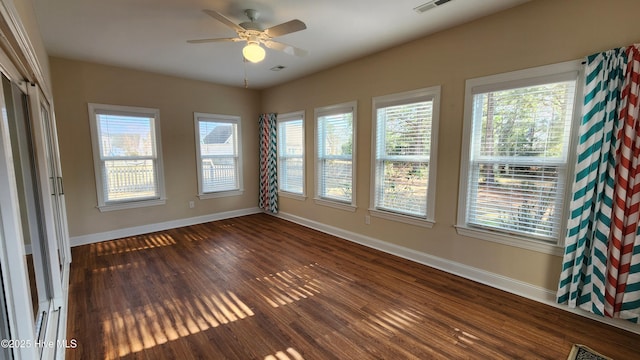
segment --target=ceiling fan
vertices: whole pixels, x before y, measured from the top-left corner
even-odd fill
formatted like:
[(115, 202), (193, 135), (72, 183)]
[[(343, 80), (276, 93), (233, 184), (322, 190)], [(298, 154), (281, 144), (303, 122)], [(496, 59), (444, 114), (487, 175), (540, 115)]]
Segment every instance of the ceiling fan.
[(274, 38), (306, 29), (305, 23), (296, 19), (264, 29), (261, 23), (256, 22), (259, 16), (259, 11), (252, 9), (246, 9), (244, 12), (249, 19), (249, 21), (238, 24), (235, 23), (217, 11), (204, 9), (204, 12), (234, 30), (238, 36), (234, 38), (219, 38), (190, 40), (186, 41), (193, 44), (215, 42), (235, 42), (244, 41), (248, 44), (243, 48), (243, 54), (246, 59), (255, 63), (262, 61), (266, 55), (264, 49), (259, 45), (262, 44), (268, 48), (281, 51), (296, 56), (305, 56), (307, 51), (296, 47), (272, 40)]

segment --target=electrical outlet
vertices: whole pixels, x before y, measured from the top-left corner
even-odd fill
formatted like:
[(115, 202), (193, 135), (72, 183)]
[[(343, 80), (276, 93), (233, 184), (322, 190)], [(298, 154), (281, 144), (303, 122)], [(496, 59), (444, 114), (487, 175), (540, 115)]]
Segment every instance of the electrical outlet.
[(189, 201), (189, 208), (193, 209), (195, 206), (195, 202), (193, 201)]
[(369, 225), (370, 223), (370, 217), (369, 215), (365, 215), (365, 224)]

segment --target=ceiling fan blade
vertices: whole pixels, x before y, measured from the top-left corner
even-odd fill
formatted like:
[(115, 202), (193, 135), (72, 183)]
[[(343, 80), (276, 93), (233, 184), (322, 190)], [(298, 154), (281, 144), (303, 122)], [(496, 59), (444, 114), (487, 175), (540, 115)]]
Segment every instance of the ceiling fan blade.
[(245, 30), (245, 29), (241, 27), (217, 11), (204, 9), (203, 12), (204, 12), (219, 21), (231, 28), (235, 31), (237, 32), (241, 32)]
[(269, 28), (265, 30), (266, 34), (273, 38), (285, 35), (291, 33), (303, 30), (307, 28), (305, 23), (299, 20), (295, 19)]
[(189, 40), (186, 42), (193, 44), (205, 43), (220, 42), (233, 42), (242, 41), (242, 39), (240, 38), (211, 38), (209, 39), (203, 39)]
[(282, 51), (290, 55), (303, 57), (302, 56), (307, 56), (308, 52), (307, 51), (287, 44), (270, 40), (268, 40), (263, 42), (265, 46), (271, 49)]

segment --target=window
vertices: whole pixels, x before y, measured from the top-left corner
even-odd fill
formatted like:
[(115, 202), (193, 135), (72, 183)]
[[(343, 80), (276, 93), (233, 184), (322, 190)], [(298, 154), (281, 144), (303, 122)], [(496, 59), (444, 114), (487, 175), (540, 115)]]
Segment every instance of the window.
[(90, 122), (98, 200), (98, 206), (101, 211), (113, 210), (143, 206), (157, 205), (165, 203), (159, 121), (159, 110), (146, 108), (95, 104), (89, 104)]
[(316, 127), (316, 203), (323, 205), (331, 206), (355, 212), (355, 134), (356, 102), (352, 102), (315, 109)]
[(403, 93), (373, 98), (373, 125), (374, 163), (372, 169), (372, 196), (373, 204), (369, 214), (428, 227), (433, 224), (435, 201), (435, 171), (438, 109), (439, 105), (440, 86)]
[(197, 151), (199, 197), (202, 199), (238, 195), (243, 194), (242, 181), (242, 168), (240, 152), (241, 147), (240, 140), (240, 117), (233, 116), (199, 113), (194, 113)]
[[(566, 213), (567, 180), (570, 175), (569, 162), (573, 157), (571, 143), (572, 123), (579, 112), (575, 110), (579, 64), (571, 62), (467, 81), (467, 97), (465, 107), (464, 151), (462, 164), (459, 212), (459, 226), (465, 233), (464, 228), (489, 231), (465, 234), (515, 244), (538, 242), (550, 245), (560, 245)], [(530, 245), (523, 245), (537, 250), (546, 248)]]
[(278, 125), (277, 129), (278, 139), (278, 178), (279, 190), (283, 195), (287, 196), (291, 195), (304, 197), (305, 191), (305, 169), (304, 156), (305, 150), (304, 112), (297, 112), (279, 115), (277, 121)]

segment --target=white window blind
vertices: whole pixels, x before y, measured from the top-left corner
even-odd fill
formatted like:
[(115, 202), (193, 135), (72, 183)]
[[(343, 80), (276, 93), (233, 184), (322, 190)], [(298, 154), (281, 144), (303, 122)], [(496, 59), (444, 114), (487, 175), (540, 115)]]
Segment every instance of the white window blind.
[(433, 105), (432, 99), (415, 102), (410, 99), (402, 101), (398, 104), (388, 104), (383, 101), (375, 102), (376, 112), (375, 162), (374, 193), (375, 209), (388, 211), (423, 218), (427, 217), (427, 196), (429, 175)]
[(302, 113), (296, 113), (291, 115), (287, 114), (280, 115), (278, 119), (278, 127), (277, 131), (278, 137), (278, 178), (279, 190), (300, 195), (304, 195), (304, 121)]
[(241, 187), (238, 126), (239, 118), (208, 114), (195, 114), (196, 122), (199, 175), (200, 194), (233, 191), (239, 191)]
[(354, 138), (354, 106), (341, 108), (335, 108), (317, 111), (317, 196), (321, 199), (353, 204), (354, 170), (354, 154), (353, 150)]
[(471, 225), (516, 234), (520, 234), (548, 241), (557, 241), (562, 224), (564, 200), (566, 187), (568, 150), (576, 89), (576, 80), (550, 82), (520, 87), (473, 93), (472, 127), (467, 198), (467, 223)]
[(164, 197), (163, 192), (161, 159), (159, 149), (158, 111), (154, 109), (127, 107), (109, 105), (89, 104), (89, 111), (92, 117), (91, 127), (94, 150), (94, 158), (96, 165), (96, 181), (98, 189), (99, 206), (107, 206), (122, 203), (126, 203), (160, 199)]

